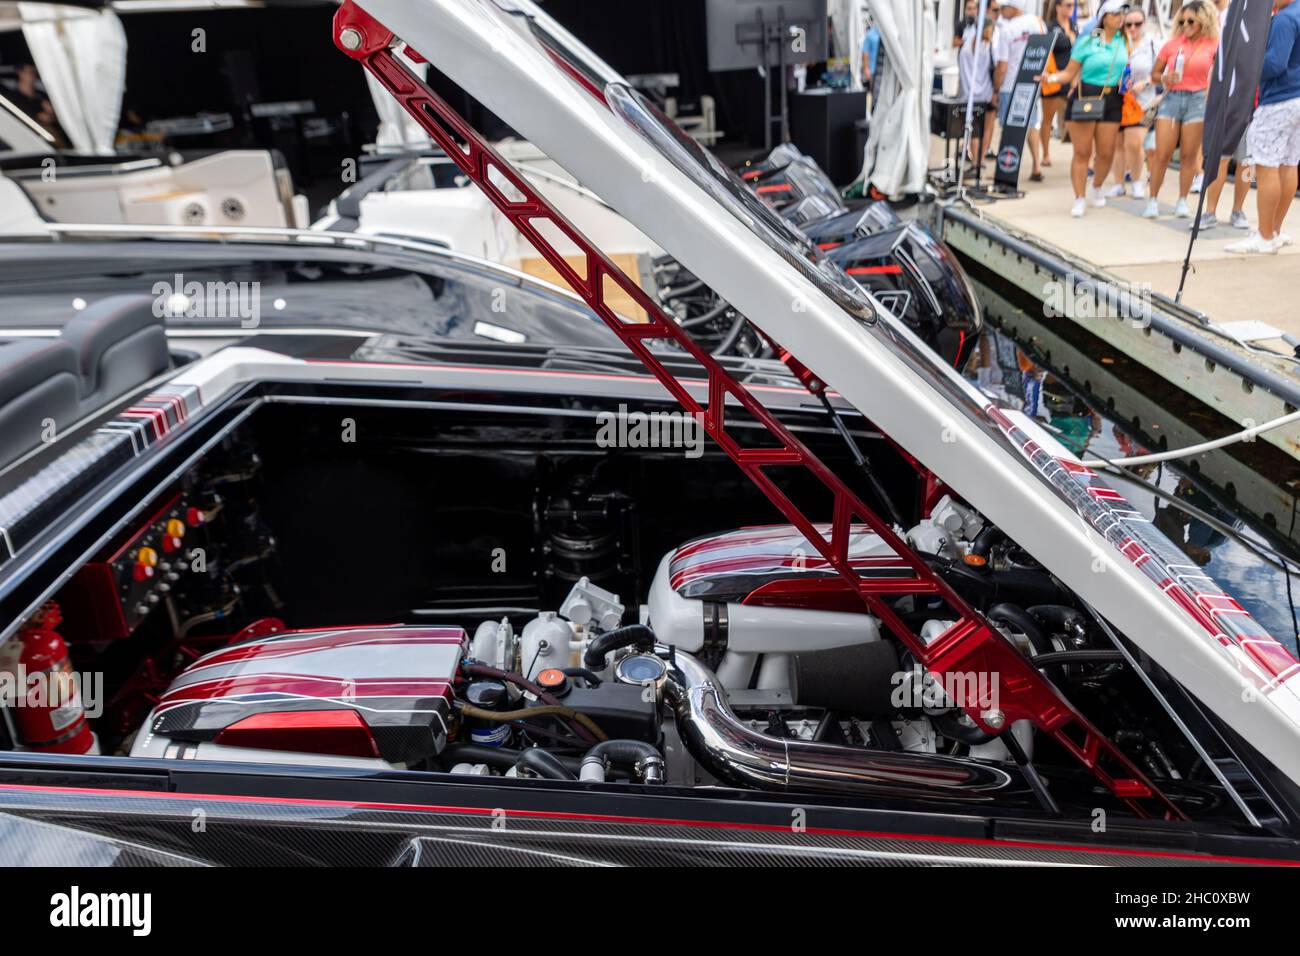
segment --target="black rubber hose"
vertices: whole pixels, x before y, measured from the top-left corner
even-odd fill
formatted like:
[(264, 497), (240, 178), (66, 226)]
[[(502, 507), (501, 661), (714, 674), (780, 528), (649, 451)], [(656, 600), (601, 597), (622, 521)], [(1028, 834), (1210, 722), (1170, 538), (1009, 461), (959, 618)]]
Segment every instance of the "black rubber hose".
[(543, 778), (557, 780), (577, 780), (576, 775), (572, 772), (554, 755), (538, 747), (531, 747), (523, 750), (514, 764), (517, 771), (526, 771)]
[(581, 761), (584, 767), (593, 764), (599, 764), (603, 773), (610, 764), (630, 770), (637, 781), (652, 784), (664, 782), (664, 760), (658, 749), (645, 741), (625, 739), (611, 739), (597, 744), (588, 751)]
[(595, 687), (600, 686), (603, 682), (601, 678), (596, 673), (589, 669), (584, 667), (568, 667), (561, 670), (567, 677), (582, 677), (587, 683), (589, 687)]
[(1032, 664), (1038, 668), (1056, 665), (1087, 663), (1103, 663), (1122, 662), (1126, 660), (1122, 652), (1116, 649), (1106, 649), (1087, 649), (1063, 651), (1058, 651), (1037, 655), (1032, 660)]
[(703, 325), (718, 318), (731, 308), (730, 304), (725, 301), (720, 301), (719, 303), (700, 315), (686, 318), (682, 320), (679, 324), (681, 328), (687, 329)]
[(696, 280), (685, 285), (671, 290), (668, 294), (661, 295), (661, 301), (666, 304), (672, 300), (686, 294), (691, 293), (703, 288), (704, 284), (702, 280)]
[(995, 739), (999, 735), (986, 732), (977, 726), (964, 724), (956, 713), (946, 713), (931, 718), (934, 726), (943, 736), (973, 746), (987, 743)]
[(1009, 600), (1020, 606), (1056, 604), (1067, 596), (1045, 571), (1028, 568), (1009, 568), (991, 571), (987, 567), (975, 568), (961, 561), (938, 565), (941, 573), (960, 594), (979, 605)]
[(654, 633), (648, 626), (640, 624), (632, 624), (604, 633), (591, 641), (584, 655), (584, 664), (590, 668), (604, 668), (608, 653), (624, 647), (635, 646), (643, 650), (650, 650), (654, 645), (656, 639)]
[(1047, 636), (1043, 634), (1034, 618), (1020, 606), (1004, 602), (995, 605), (989, 609), (987, 616), (990, 621), (1003, 621), (1012, 625), (1027, 636), (1035, 652), (1035, 656), (1053, 653), (1056, 649)]
[(971, 544), (970, 553), (987, 558), (994, 544), (1005, 536), (996, 526), (990, 525), (979, 532)]
[[(439, 760), (449, 767), (457, 763), (485, 764), (503, 772), (514, 766), (524, 751), (511, 748), (486, 746), (479, 744), (455, 742), (447, 745), (439, 755)], [(581, 764), (581, 757), (557, 757), (551, 755), (571, 772), (576, 773)]]
[(1083, 628), (1086, 624), (1086, 619), (1080, 611), (1065, 605), (1053, 604), (1040, 604), (1027, 607), (1027, 612), (1044, 626), (1054, 633), (1064, 633), (1073, 628)]

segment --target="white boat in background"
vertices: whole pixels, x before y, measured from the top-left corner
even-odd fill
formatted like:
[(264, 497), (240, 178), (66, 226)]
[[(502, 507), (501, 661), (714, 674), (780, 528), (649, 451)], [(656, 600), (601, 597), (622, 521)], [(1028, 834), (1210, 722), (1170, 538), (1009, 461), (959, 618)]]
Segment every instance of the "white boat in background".
[[(455, 251), (485, 259), (564, 285), (557, 273), (481, 192), (473, 187), (447, 156), (434, 148), (409, 152), (392, 147), (379, 147), (365, 160), (361, 179), (330, 203), (324, 215), (312, 224), (312, 229), (433, 242)], [(598, 239), (600, 246), (630, 273), (647, 280), (650, 259), (664, 252), (632, 224), (530, 142), (510, 138), (494, 146), (529, 179), (527, 180), (587, 235)], [(562, 234), (554, 237), (565, 256), (578, 258), (582, 251)]]

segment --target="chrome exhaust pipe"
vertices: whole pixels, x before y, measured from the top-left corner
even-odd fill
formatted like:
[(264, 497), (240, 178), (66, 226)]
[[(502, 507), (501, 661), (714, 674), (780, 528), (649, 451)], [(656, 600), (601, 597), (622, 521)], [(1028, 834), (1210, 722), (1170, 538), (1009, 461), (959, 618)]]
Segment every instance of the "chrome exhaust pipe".
[(1013, 775), (992, 764), (968, 759), (927, 754), (910, 754), (774, 737), (751, 729), (733, 714), (713, 673), (691, 655), (677, 651), (674, 663), (683, 680), (671, 675), (664, 685), (665, 698), (674, 710), (679, 731), (689, 752), (715, 776), (726, 783), (747, 788), (903, 797), (941, 797), (947, 800), (982, 801), (1012, 789)]

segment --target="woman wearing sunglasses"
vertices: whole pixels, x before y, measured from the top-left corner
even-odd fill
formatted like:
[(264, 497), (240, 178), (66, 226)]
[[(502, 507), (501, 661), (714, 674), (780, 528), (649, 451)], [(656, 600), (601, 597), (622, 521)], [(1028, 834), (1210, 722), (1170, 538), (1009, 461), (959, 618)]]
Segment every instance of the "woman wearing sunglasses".
[(1187, 198), (1200, 163), (1207, 96), (1211, 69), (1218, 49), (1219, 19), (1216, 10), (1204, 0), (1191, 0), (1179, 9), (1176, 33), (1160, 51), (1152, 72), (1166, 86), (1166, 94), (1157, 111), (1156, 128), (1156, 149), (1150, 172), (1150, 197), (1142, 216), (1153, 219), (1159, 215), (1157, 196), (1176, 147), (1180, 152), (1179, 195), (1174, 212), (1175, 217), (1186, 218), (1191, 216)]
[(1125, 175), (1131, 184), (1132, 196), (1137, 199), (1147, 198), (1143, 159), (1154, 150), (1153, 109), (1159, 99), (1152, 71), (1159, 52), (1159, 40), (1146, 32), (1146, 16), (1139, 7), (1127, 11), (1124, 23), (1124, 31), (1129, 53), (1129, 72), (1119, 136), (1115, 169), (1116, 184), (1106, 194), (1111, 198), (1125, 195)]
[[(1101, 190), (1113, 162), (1122, 114), (1122, 98), (1120, 87), (1128, 61), (1128, 52), (1122, 29), (1127, 3), (1122, 0), (1106, 0), (1099, 12), (1099, 27), (1076, 41), (1066, 70), (1046, 74), (1040, 78), (1050, 83), (1061, 83), (1068, 86), (1078, 79), (1080, 83), (1067, 100), (1066, 117), (1073, 150), (1071, 178), (1075, 196), (1070, 215), (1077, 218), (1084, 216), (1087, 205), (1102, 207), (1106, 202)], [(1096, 146), (1093, 181), (1089, 185), (1087, 178), (1089, 164)]]

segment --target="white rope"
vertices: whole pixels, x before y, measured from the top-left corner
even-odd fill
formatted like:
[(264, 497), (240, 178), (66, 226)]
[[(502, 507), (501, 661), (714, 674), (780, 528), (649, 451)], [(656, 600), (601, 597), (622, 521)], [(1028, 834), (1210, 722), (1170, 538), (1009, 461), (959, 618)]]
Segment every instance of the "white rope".
[(1087, 459), (1086, 463), (1090, 465), (1128, 467), (1189, 457), (1242, 441), (1247, 441), (1262, 433), (1300, 421), (1300, 410), (1259, 425), (1250, 427), (1237, 433), (1181, 449), (1132, 457), (1106, 460), (1094, 458)]

